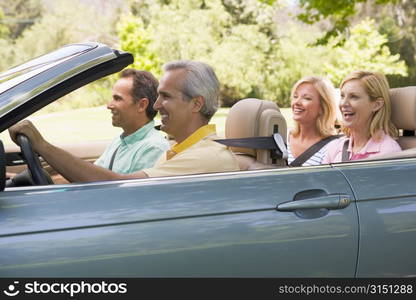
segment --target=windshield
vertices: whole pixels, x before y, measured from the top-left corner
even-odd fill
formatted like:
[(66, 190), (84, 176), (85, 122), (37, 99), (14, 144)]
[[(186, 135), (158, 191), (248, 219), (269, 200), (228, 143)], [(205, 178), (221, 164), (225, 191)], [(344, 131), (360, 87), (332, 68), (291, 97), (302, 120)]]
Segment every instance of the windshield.
[[(20, 65), (13, 68), (0, 74), (0, 94), (1, 94), (13, 87), (34, 76), (48, 69), (49, 69), (63, 61), (67, 60), (82, 53), (86, 52), (94, 48), (94, 46), (83, 44), (73, 45), (67, 46), (55, 51), (39, 57)], [(0, 106), (2, 106), (6, 103), (3, 103), (5, 99), (0, 103)]]
[(37, 74), (54, 66), (58, 63), (85, 52), (94, 48), (93, 46), (81, 44), (76, 45), (72, 45), (64, 47), (55, 51), (42, 56), (36, 58), (28, 62), (22, 64), (0, 74), (0, 94), (12, 87)]

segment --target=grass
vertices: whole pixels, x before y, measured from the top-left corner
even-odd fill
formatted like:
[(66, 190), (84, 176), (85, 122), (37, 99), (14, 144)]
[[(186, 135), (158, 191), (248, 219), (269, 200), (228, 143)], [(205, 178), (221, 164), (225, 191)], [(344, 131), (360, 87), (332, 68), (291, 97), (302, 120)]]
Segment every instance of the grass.
[[(111, 115), (104, 105), (99, 107), (71, 110), (46, 114), (37, 114), (28, 118), (34, 123), (45, 139), (53, 143), (57, 143), (76, 142), (98, 140), (110, 140), (117, 134), (121, 134), (121, 129), (112, 126), (111, 121)], [(225, 121), (229, 110), (228, 108), (220, 108), (214, 116), (210, 123), (216, 124), (218, 135), (224, 136)], [(0, 138), (5, 145), (13, 144), (9, 136), (8, 131), (5, 131), (0, 134)], [(291, 112), (289, 108), (280, 109), (288, 122), (288, 127), (291, 127)], [(160, 124), (160, 120), (157, 116), (154, 123)]]

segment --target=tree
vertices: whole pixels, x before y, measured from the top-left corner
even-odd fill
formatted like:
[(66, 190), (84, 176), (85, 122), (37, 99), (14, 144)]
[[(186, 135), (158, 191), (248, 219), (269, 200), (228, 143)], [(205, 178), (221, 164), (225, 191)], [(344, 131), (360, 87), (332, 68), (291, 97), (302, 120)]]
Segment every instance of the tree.
[[(35, 57), (54, 50), (66, 44), (83, 42), (98, 41), (113, 46), (115, 45), (115, 36), (114, 21), (116, 16), (111, 18), (95, 8), (86, 4), (69, 0), (61, 0), (57, 1), (50, 1), (47, 9), (48, 13), (37, 19), (35, 23), (30, 27), (24, 30), (22, 34), (15, 40), (8, 41), (8, 46), (4, 48), (0, 47), (0, 53), (2, 60), (0, 63), (6, 62), (8, 63), (0, 66), (7, 68), (21, 63)], [(113, 78), (106, 78), (80, 89), (47, 107), (48, 111), (97, 105), (101, 105), (107, 102), (110, 97)]]
[(408, 0), (351, 0), (347, 1), (341, 0), (324, 1), (318, 0), (299, 0), (300, 5), (304, 8), (304, 12), (298, 15), (299, 19), (309, 24), (315, 23), (324, 20), (329, 20), (332, 25), (321, 38), (317, 39), (316, 44), (327, 44), (332, 38), (337, 38), (339, 45), (343, 44), (350, 33), (351, 24), (355, 24), (368, 17), (374, 19), (378, 25), (379, 32), (386, 35), (388, 39), (386, 43), (392, 54), (399, 54), (405, 62), (408, 68), (408, 76), (404, 77), (397, 74), (388, 76), (391, 87), (413, 85), (416, 79), (416, 1)]
[(333, 38), (329, 42), (331, 54), (327, 56), (331, 58), (324, 63), (324, 71), (333, 82), (338, 85), (347, 74), (357, 69), (361, 69), (381, 72), (385, 74), (397, 74), (403, 76), (407, 76), (407, 67), (404, 61), (400, 60), (400, 55), (391, 55), (390, 51), (386, 44), (388, 40), (386, 36), (379, 33), (376, 28), (373, 20), (368, 19), (352, 27), (350, 36), (341, 47), (330, 47), (339, 43), (339, 37)]
[(267, 66), (271, 70), (270, 75), (266, 77), (268, 87), (266, 95), (266, 99), (275, 100), (282, 107), (288, 107), (290, 104), (290, 95), (291, 89), (295, 82), (305, 76), (312, 76), (310, 75), (322, 76), (326, 75), (323, 69), (323, 61), (327, 60), (331, 52), (327, 50), (327, 46), (318, 46), (312, 45), (321, 32), (314, 26), (308, 26), (291, 21), (284, 26), (281, 30), (280, 37), (276, 42), (278, 45), (274, 57), (269, 60)]
[[(7, 38), (10, 32), (7, 26), (4, 25), (4, 15), (2, 10), (0, 7), (0, 54), (2, 54), (2, 49), (7, 49), (8, 44)], [(3, 55), (1, 60), (0, 61), (0, 71), (5, 69), (8, 65), (8, 59), (6, 55)]]
[(0, 10), (2, 9), (4, 13), (7, 17), (5, 24), (8, 30), (8, 36), (13, 40), (20, 36), (23, 32), (23, 31), (31, 26), (35, 23), (37, 19), (41, 17), (43, 12), (43, 8), (42, 4), (40, 0), (2, 0), (0, 3)]
[(302, 77), (312, 75), (328, 77), (335, 86), (339, 85), (342, 79), (349, 73), (355, 70), (362, 69), (378, 71), (388, 74), (395, 74), (406, 75), (407, 69), (405, 63), (401, 60), (399, 55), (392, 55), (386, 45), (387, 37), (379, 33), (375, 27), (374, 21), (368, 20), (353, 27), (349, 37), (342, 46), (334, 47), (339, 41), (339, 37), (331, 39), (328, 45), (312, 45), (313, 41), (320, 35), (320, 31), (311, 27), (292, 23), (285, 26), (285, 35), (281, 36), (278, 50), (274, 58), (268, 61), (268, 66), (272, 70), (266, 78), (268, 88), (265, 95), (270, 99), (276, 99), (280, 106), (287, 107), (290, 103), (290, 90), (294, 83)]
[[(302, 21), (308, 24), (312, 24), (322, 20), (323, 19), (329, 19), (333, 27), (329, 29), (324, 36), (317, 40), (317, 44), (325, 44), (332, 38), (340, 36), (347, 31), (350, 26), (351, 17), (357, 14), (357, 6), (371, 0), (333, 0), (329, 1), (315, 0), (299, 0), (300, 5), (305, 11), (299, 14), (298, 18)], [(385, 5), (389, 3), (405, 2), (408, 0), (375, 0), (375, 5)]]
[[(265, 84), (269, 69), (267, 65), (270, 56), (276, 52), (273, 34), (273, 11), (271, 7), (254, 0), (236, 1), (223, 1), (217, 0), (193, 1), (189, 0), (183, 1), (173, 0), (157, 3), (150, 1), (141, 1), (136, 4), (145, 9), (134, 9), (137, 15), (134, 25), (130, 28), (125, 26), (119, 32), (121, 45), (132, 45), (122, 47), (134, 53), (142, 53), (136, 57), (137, 63), (146, 66), (142, 61), (151, 56), (157, 58), (155, 65), (176, 59), (190, 59), (204, 61), (213, 66), (222, 83), (222, 97), (225, 104), (229, 105), (246, 96), (262, 97), (268, 88)], [(145, 41), (139, 44), (130, 42), (137, 39)], [(129, 30), (135, 26), (136, 30)], [(146, 15), (142, 16), (144, 10)]]
[(120, 47), (125, 51), (132, 53), (135, 59), (135, 60), (131, 67), (151, 72), (156, 76), (160, 76), (161, 61), (155, 52), (150, 49), (150, 45), (152, 41), (151, 35), (149, 33), (145, 28), (142, 20), (131, 15), (128, 15), (121, 18), (121, 21), (117, 25), (117, 32), (120, 39)]
[(73, 43), (91, 41), (99, 41), (110, 45), (114, 44), (114, 40), (111, 36), (111, 33), (116, 31), (112, 27), (112, 22), (98, 12), (94, 10), (94, 8), (80, 2), (74, 5), (74, 1), (66, 0), (54, 1), (52, 6), (48, 7), (49, 13), (39, 19), (17, 39), (15, 40), (16, 62), (21, 62), (58, 48), (66, 44)]
[(6, 38), (9, 34), (10, 31), (9, 31), (8, 27), (4, 25), (4, 14), (0, 6), (0, 39)]

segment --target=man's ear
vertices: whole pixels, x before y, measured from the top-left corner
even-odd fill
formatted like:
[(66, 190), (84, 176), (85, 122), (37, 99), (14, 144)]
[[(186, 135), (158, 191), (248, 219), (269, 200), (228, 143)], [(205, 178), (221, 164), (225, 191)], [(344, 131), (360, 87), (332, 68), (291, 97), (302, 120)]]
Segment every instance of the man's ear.
[(149, 104), (149, 100), (146, 98), (142, 98), (137, 102), (137, 106), (138, 112), (145, 112)]
[(376, 112), (384, 106), (384, 102), (383, 98), (380, 97), (376, 99), (373, 103), (373, 112)]
[(201, 96), (197, 96), (199, 97), (196, 97), (191, 100), (192, 102), (192, 112), (200, 112), (202, 109), (205, 103), (205, 99)]

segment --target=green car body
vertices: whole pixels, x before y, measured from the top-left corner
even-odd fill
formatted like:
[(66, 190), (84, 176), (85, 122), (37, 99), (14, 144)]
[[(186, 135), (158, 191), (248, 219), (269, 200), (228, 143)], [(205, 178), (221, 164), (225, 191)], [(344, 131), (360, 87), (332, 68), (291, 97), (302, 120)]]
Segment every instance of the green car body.
[[(416, 158), (404, 158), (357, 162), (309, 167), (285, 168), (118, 181), (5, 188), (0, 194), (0, 277), (411, 277), (416, 276), (416, 194)], [(3, 104), (15, 91), (9, 89), (0, 94), (1, 113), (0, 122), (3, 130), (66, 93), (86, 83), (120, 70), (133, 61), (129, 54), (116, 51), (100, 44), (88, 44), (83, 52), (59, 62), (33, 79), (23, 80), (25, 94), (5, 108)]]

